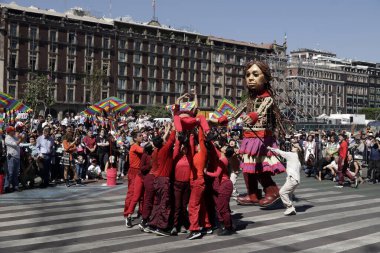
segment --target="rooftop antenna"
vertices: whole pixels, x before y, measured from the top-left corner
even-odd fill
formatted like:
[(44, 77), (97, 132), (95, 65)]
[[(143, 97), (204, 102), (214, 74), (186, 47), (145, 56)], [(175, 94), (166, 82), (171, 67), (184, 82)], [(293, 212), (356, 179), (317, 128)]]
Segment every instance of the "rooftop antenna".
[(152, 20), (157, 21), (156, 12), (156, 0), (152, 0), (153, 15), (153, 16)]
[(109, 17), (112, 18), (111, 12), (112, 10), (112, 0), (109, 0)]

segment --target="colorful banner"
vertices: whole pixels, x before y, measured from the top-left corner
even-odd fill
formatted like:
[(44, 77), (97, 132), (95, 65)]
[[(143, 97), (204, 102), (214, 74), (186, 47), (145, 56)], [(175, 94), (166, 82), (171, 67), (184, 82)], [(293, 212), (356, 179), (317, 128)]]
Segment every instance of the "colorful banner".
[(222, 116), (227, 116), (234, 112), (236, 110), (236, 106), (230, 101), (228, 99), (224, 98), (219, 104), (216, 110), (216, 111), (213, 112), (211, 117), (214, 118), (218, 119), (219, 118)]
[(132, 109), (128, 104), (124, 103), (123, 103), (119, 105), (114, 107), (113, 110), (115, 112), (125, 113), (126, 114), (132, 111)]
[(102, 108), (107, 112), (114, 108), (115, 107), (119, 105), (124, 103), (123, 101), (116, 97), (111, 97), (102, 100), (94, 104), (94, 105), (98, 106)]
[(1, 106), (5, 108), (9, 111), (10, 110), (12, 110), (16, 112), (26, 112), (28, 113), (32, 111), (31, 108), (30, 108), (21, 102), (15, 99), (11, 96), (5, 93), (1, 92), (0, 93), (0, 106)]

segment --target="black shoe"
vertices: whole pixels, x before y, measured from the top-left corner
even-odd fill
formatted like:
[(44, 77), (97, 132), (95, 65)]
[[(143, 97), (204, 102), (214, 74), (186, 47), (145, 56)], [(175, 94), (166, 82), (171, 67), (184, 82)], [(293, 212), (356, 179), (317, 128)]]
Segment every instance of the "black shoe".
[(202, 228), (201, 233), (204, 235), (209, 234), (213, 234), (213, 229), (211, 228)]
[(69, 180), (67, 180), (65, 181), (66, 187), (70, 187), (71, 186)]
[(147, 227), (147, 223), (144, 219), (139, 223), (138, 227), (139, 225), (140, 230), (145, 232), (145, 230)]
[(131, 217), (127, 217), (126, 220), (126, 225), (128, 228), (132, 228), (133, 224), (132, 226), (132, 221)]
[(155, 234), (162, 236), (170, 236), (170, 233), (158, 228), (152, 232), (156, 233)]
[(232, 228), (228, 229), (224, 228), (226, 229), (223, 229), (218, 232), (218, 236), (226, 236), (234, 234), (235, 232)]
[(202, 235), (200, 231), (191, 231), (191, 232), (187, 237), (187, 239), (192, 240), (198, 238), (200, 238)]

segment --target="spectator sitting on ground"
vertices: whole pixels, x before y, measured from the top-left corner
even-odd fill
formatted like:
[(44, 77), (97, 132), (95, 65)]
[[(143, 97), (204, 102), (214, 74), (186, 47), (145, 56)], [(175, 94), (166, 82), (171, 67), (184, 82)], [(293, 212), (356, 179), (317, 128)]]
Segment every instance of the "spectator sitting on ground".
[(88, 168), (87, 171), (86, 179), (97, 179), (101, 177), (101, 169), (99, 165), (98, 166), (97, 161), (96, 159), (92, 159), (91, 164)]
[(314, 176), (316, 175), (315, 162), (315, 158), (313, 154), (309, 154), (309, 155), (303, 167), (304, 167), (304, 171), (307, 177)]
[(328, 170), (326, 169), (330, 170), (331, 173), (333, 177), (333, 180), (335, 183), (336, 179), (336, 174), (338, 170), (338, 168), (339, 156), (335, 156), (333, 161), (330, 164), (323, 167), (323, 170)]

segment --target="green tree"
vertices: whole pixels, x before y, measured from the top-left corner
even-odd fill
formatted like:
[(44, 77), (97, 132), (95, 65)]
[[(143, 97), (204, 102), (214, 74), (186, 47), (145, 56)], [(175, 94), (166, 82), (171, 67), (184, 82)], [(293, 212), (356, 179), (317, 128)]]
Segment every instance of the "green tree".
[(55, 104), (55, 100), (54, 93), (55, 86), (53, 82), (46, 76), (42, 75), (36, 75), (31, 77), (33, 78), (25, 84), (27, 89), (25, 89), (23, 102), (30, 106), (33, 111), (34, 115), (36, 114), (38, 105), (42, 105), (44, 109), (44, 113), (50, 107)]
[(366, 119), (371, 120), (380, 120), (380, 108), (364, 108), (360, 109), (359, 113), (361, 114), (365, 114), (366, 118)]
[(102, 69), (102, 68), (99, 61), (94, 62), (94, 67), (92, 73), (90, 72), (86, 73), (86, 83), (91, 93), (91, 96), (90, 103), (93, 104), (101, 99), (101, 93), (104, 82), (107, 81), (107, 69)]
[(152, 118), (164, 118), (171, 117), (171, 116), (170, 112), (166, 109), (164, 105), (159, 106), (159, 105), (157, 106), (148, 106), (141, 108), (134, 108), (137, 112), (139, 114), (144, 114), (146, 113), (152, 116)]

